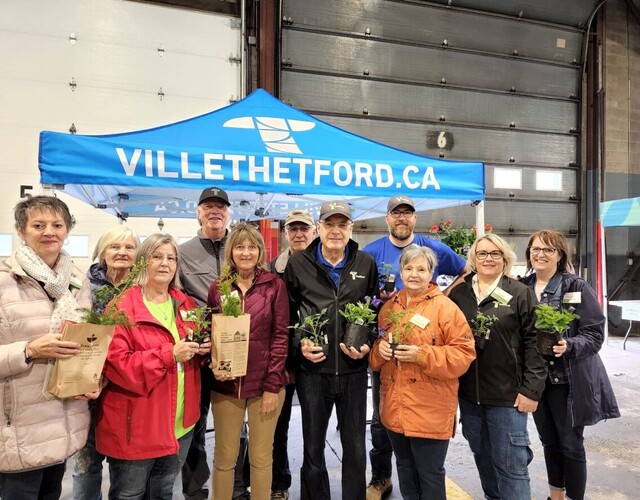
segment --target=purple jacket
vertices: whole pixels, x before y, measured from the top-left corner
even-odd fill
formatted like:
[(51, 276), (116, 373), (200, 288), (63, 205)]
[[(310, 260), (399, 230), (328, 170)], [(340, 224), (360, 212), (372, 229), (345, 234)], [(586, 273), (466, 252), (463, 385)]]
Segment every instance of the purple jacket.
[[(289, 312), (288, 297), (284, 282), (274, 274), (258, 269), (253, 284), (244, 296), (234, 283), (233, 286), (238, 292), (243, 301), (244, 312), (250, 315), (250, 328), (247, 375), (228, 382), (214, 381), (212, 390), (223, 394), (241, 399), (260, 397), (265, 392), (278, 393), (286, 384), (284, 369), (288, 350), (289, 330)], [(221, 302), (216, 280), (210, 286), (207, 305), (214, 309), (214, 313), (219, 311)]]

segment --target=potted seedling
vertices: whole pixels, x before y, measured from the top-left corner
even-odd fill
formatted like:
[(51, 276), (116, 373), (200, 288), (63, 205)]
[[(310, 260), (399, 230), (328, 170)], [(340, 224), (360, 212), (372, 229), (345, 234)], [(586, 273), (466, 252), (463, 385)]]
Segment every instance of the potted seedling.
[(365, 301), (359, 301), (355, 303), (348, 303), (340, 313), (347, 321), (347, 325), (343, 339), (343, 343), (348, 347), (353, 347), (359, 350), (369, 339), (372, 330), (372, 326), (376, 321), (376, 313), (373, 308), (380, 302), (374, 297), (373, 301), (370, 297), (365, 297)]
[(212, 309), (205, 306), (201, 306), (188, 310), (180, 310), (181, 314), (184, 321), (191, 322), (193, 326), (191, 335), (190, 336), (190, 340), (199, 344), (202, 344), (210, 335), (208, 328), (211, 324), (210, 319)]
[(393, 353), (395, 353), (396, 347), (405, 343), (413, 325), (410, 321), (403, 322), (404, 317), (408, 314), (410, 314), (410, 311), (402, 310), (388, 313), (386, 320), (388, 321), (382, 329), (387, 338)]
[(570, 310), (560, 308), (546, 304), (538, 304), (536, 307), (536, 319), (535, 326), (538, 331), (537, 336), (537, 349), (540, 354), (550, 356), (554, 356), (553, 346), (563, 339), (564, 335), (572, 321), (580, 317)]
[(391, 273), (393, 265), (388, 263), (382, 263), (379, 267), (379, 276), (383, 283), (383, 291), (388, 294), (392, 293), (395, 289), (395, 274)]
[(491, 327), (499, 319), (494, 315), (486, 315), (478, 310), (475, 317), (469, 321), (470, 326), (474, 336), (476, 348), (481, 351), (485, 348), (486, 344), (490, 339)]
[(289, 328), (295, 328), (297, 338), (299, 339), (301, 345), (310, 344), (310, 345), (322, 347), (322, 351), (325, 356), (328, 356), (329, 350), (328, 338), (323, 329), (328, 322), (326, 315), (327, 308), (323, 308), (320, 312), (306, 316), (301, 323), (297, 323)]

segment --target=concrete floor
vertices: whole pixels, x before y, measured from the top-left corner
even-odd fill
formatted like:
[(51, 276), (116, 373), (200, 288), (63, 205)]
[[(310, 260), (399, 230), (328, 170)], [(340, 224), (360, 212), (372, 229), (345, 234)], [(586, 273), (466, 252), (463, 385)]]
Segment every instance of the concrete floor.
[[(640, 498), (640, 383), (637, 378), (640, 373), (640, 338), (629, 338), (626, 351), (622, 349), (622, 339), (612, 337), (600, 353), (607, 368), (622, 414), (622, 418), (600, 423), (585, 430), (585, 444), (587, 451), (589, 474), (586, 498), (590, 500), (628, 500)], [(483, 495), (471, 453), (462, 435), (459, 431), (457, 436), (451, 441), (446, 462), (447, 475), (450, 481), (448, 499), (482, 499)], [(532, 498), (542, 500), (547, 498), (546, 476), (542, 452), (532, 418), (530, 418), (529, 427), (534, 457), (529, 469), (531, 478)], [(302, 461), (302, 443), (299, 406), (293, 407), (289, 449), (293, 483), (290, 493), (292, 499), (299, 499), (299, 472)], [(341, 451), (338, 431), (332, 423), (328, 433), (326, 453), (333, 499), (340, 499)], [(68, 469), (64, 482), (62, 500), (71, 500), (71, 475)], [(395, 487), (388, 499), (393, 500), (402, 498), (394, 476)], [(180, 487), (176, 484), (174, 499), (182, 498)], [(106, 497), (108, 486), (108, 475), (105, 470), (104, 492)], [(209, 449), (213, 448), (213, 434), (208, 437)]]

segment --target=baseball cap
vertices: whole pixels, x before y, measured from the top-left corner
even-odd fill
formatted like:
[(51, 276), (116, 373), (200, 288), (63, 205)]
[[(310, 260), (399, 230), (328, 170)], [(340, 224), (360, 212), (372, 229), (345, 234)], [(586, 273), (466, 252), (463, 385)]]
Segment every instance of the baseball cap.
[(215, 187), (211, 187), (203, 190), (201, 194), (199, 199), (198, 204), (199, 205), (204, 201), (211, 198), (215, 198), (220, 200), (230, 207), (229, 199), (227, 193), (223, 190)]
[(294, 222), (298, 222), (303, 223), (309, 226), (313, 226), (314, 222), (313, 218), (309, 212), (305, 210), (291, 210), (287, 215), (285, 221), (285, 226), (286, 226)]
[(411, 207), (415, 212), (415, 206), (411, 198), (407, 196), (403, 195), (398, 195), (400, 196), (395, 196), (389, 199), (387, 207), (387, 212), (391, 212), (401, 205), (407, 205)]
[(351, 220), (352, 220), (351, 208), (346, 202), (340, 201), (329, 201), (327, 202), (323, 202), (321, 206), (319, 219), (322, 221), (333, 215), (339, 214), (344, 216)]

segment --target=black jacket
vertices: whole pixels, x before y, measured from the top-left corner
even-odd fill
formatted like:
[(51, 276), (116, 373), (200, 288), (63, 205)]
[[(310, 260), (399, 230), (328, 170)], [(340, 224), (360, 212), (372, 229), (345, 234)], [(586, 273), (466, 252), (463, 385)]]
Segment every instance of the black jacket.
[[(603, 419), (620, 417), (618, 406), (605, 368), (598, 353), (603, 344), (605, 319), (594, 291), (584, 279), (569, 273), (555, 274), (542, 292), (541, 303), (567, 308), (572, 307), (579, 318), (571, 323), (565, 336), (567, 343), (567, 350), (561, 358), (564, 362), (569, 390), (567, 409), (574, 427), (579, 426), (592, 425)], [(525, 277), (521, 281), (533, 289), (537, 278), (535, 273)], [(549, 360), (555, 365), (549, 367), (551, 378), (548, 382), (553, 383), (553, 375), (558, 359)], [(574, 293), (571, 303), (565, 301), (566, 293)]]
[[(327, 317), (329, 321), (325, 328), (329, 341), (329, 352), (326, 360), (320, 363), (311, 363), (299, 351), (299, 339), (294, 340), (293, 345), (296, 352), (296, 364), (303, 370), (337, 375), (365, 371), (368, 365), (367, 355), (363, 359), (353, 360), (340, 351), (339, 345), (344, 335), (346, 320), (339, 312), (348, 303), (364, 300), (365, 295), (372, 297), (378, 294), (378, 273), (376, 264), (371, 256), (358, 250), (358, 244), (352, 240), (348, 241), (349, 255), (340, 277), (339, 286), (336, 286), (323, 266), (317, 262), (316, 254), (321, 238), (317, 238), (303, 251), (297, 252), (290, 256), (284, 272), (284, 278), (289, 296), (291, 317), (291, 325), (300, 322), (306, 317), (327, 308)], [(370, 345), (375, 339), (371, 338)]]
[(518, 393), (536, 401), (540, 400), (544, 389), (547, 370), (545, 362), (537, 352), (536, 344), (535, 315), (536, 298), (533, 290), (514, 279), (503, 275), (499, 284), (500, 288), (512, 296), (507, 305), (501, 305), (491, 296), (487, 297), (478, 306), (471, 282), (474, 274), (470, 274), (448, 294), (450, 299), (460, 307), (468, 321), (474, 318), (479, 309), (486, 315), (494, 315), (499, 319), (491, 327), (491, 338), (482, 351), (478, 350), (476, 359), (460, 379), (459, 397), (473, 403), (496, 406), (513, 406)]

